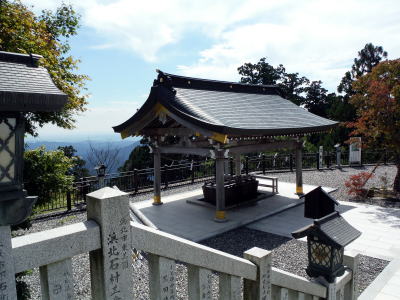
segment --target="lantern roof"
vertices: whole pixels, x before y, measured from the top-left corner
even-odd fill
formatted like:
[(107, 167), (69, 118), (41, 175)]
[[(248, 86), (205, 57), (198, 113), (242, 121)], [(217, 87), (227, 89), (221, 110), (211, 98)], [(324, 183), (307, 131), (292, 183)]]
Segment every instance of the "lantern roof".
[(292, 233), (292, 236), (297, 239), (307, 236), (318, 236), (325, 239), (332, 243), (335, 247), (339, 248), (344, 247), (349, 244), (360, 236), (361, 232), (356, 229), (352, 226), (337, 212), (332, 213), (320, 219), (314, 220), (314, 224), (312, 224)]
[(35, 54), (24, 54), (0, 51), (0, 105), (2, 111), (61, 111), (67, 100), (67, 95), (58, 89), (52, 80), (47, 70), (43, 67), (39, 66), (39, 60), (43, 57)]
[(121, 133), (122, 137), (133, 135), (141, 135), (149, 128), (154, 127), (154, 121), (162, 114), (169, 117), (179, 124), (196, 132), (203, 130), (216, 134), (226, 135), (227, 137), (238, 136), (267, 136), (300, 135), (326, 131), (336, 126), (337, 122), (315, 115), (289, 101), (281, 96), (280, 89), (274, 85), (255, 85), (179, 76), (158, 71), (158, 77), (154, 82), (147, 100), (139, 110), (128, 120), (117, 126), (113, 127), (115, 132)]
[(305, 199), (304, 208), (304, 215), (306, 218), (319, 219), (334, 212), (335, 210), (335, 206), (340, 204), (332, 197), (320, 186), (305, 194), (300, 197)]

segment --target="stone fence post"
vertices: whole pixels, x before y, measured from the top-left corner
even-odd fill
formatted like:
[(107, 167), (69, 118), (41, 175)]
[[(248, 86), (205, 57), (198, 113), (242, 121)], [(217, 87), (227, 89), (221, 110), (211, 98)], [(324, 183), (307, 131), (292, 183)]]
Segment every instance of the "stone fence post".
[(256, 247), (254, 247), (244, 253), (244, 258), (248, 260), (257, 265), (257, 277), (256, 281), (244, 279), (244, 300), (272, 300), (271, 274), (272, 266), (271, 264), (272, 260), (272, 252)]
[(100, 225), (101, 233), (101, 242), (102, 248), (94, 251), (90, 252), (91, 283), (92, 293), (92, 298), (99, 300), (111, 300), (133, 299), (133, 286), (131, 250), (130, 218), (129, 213), (129, 200), (127, 194), (116, 189), (105, 187), (87, 195), (87, 211), (88, 219), (94, 220)]
[(12, 254), (11, 235), (11, 231), (10, 226), (6, 225), (4, 226), (0, 226), (0, 299), (7, 299), (5, 300), (17, 299), (16, 290), (15, 280), (14, 261)]

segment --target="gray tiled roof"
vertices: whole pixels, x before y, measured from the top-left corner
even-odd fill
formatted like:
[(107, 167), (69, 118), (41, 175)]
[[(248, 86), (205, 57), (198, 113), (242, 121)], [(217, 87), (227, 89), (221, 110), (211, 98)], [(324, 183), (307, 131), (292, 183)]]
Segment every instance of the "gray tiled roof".
[(64, 105), (67, 100), (67, 96), (56, 87), (45, 68), (38, 66), (38, 60), (41, 56), (33, 55), (29, 55), (6, 52), (0, 52), (0, 104), (1, 110), (20, 111), (49, 111), (60, 110)]
[(346, 246), (361, 235), (359, 231), (350, 225), (341, 215), (337, 213), (335, 217), (329, 218), (321, 222), (315, 221), (316, 225), (322, 233), (326, 236), (330, 238), (336, 243), (342, 247)]
[(176, 97), (170, 100), (170, 105), (208, 123), (232, 128), (247, 129), (268, 129), (272, 130), (279, 129), (308, 128), (324, 126), (337, 124), (335, 122), (315, 115), (276, 94), (258, 94), (203, 90), (180, 88), (175, 88), (176, 92)]
[(130, 126), (134, 127), (141, 122), (144, 115), (148, 114), (156, 103), (160, 103), (172, 113), (194, 125), (211, 131), (229, 135), (268, 135), (272, 136), (287, 135), (298, 135), (329, 130), (338, 123), (318, 116), (317, 116), (281, 97), (279, 89), (275, 86), (253, 85), (185, 77), (159, 72), (159, 77), (155, 80), (148, 99), (139, 111), (128, 120), (121, 124), (114, 127), (114, 131), (121, 132)]

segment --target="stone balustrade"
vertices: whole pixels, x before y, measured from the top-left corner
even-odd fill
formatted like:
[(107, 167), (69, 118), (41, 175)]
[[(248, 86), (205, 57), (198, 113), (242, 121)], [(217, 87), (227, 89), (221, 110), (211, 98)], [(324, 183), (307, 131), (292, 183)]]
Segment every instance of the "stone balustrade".
[[(217, 274), (219, 278), (219, 299), (261, 299), (265, 300), (278, 299), (314, 300), (319, 299), (340, 300), (357, 298), (357, 289), (353, 272), (349, 270), (333, 284), (308, 280), (299, 276), (271, 267), (272, 252), (257, 248), (252, 248), (244, 253), (244, 258), (237, 257), (157, 230), (137, 223), (131, 222), (129, 218), (129, 200), (126, 194), (118, 190), (110, 188), (104, 188), (88, 195), (88, 221), (10, 239), (10, 228), (3, 225), (0, 229), (1, 240), (0, 247), (0, 299), (16, 300), (14, 274), (26, 270), (39, 267), (40, 275), (42, 299), (74, 299), (71, 257), (89, 252), (90, 263), (92, 298), (98, 300), (133, 299), (132, 288), (133, 283), (132, 256), (132, 248), (138, 249), (145, 252), (149, 265), (149, 289), (151, 299), (177, 299), (176, 270), (176, 262), (185, 263), (188, 269), (188, 287), (189, 299), (212, 299), (212, 274)], [(345, 263), (353, 270), (357, 269), (358, 255), (345, 256)]]

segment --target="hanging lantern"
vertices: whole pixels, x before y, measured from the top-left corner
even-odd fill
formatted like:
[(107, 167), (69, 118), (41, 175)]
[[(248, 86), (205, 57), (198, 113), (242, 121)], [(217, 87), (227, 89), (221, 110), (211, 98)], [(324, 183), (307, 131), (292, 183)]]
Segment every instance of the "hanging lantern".
[(61, 110), (67, 100), (67, 96), (54, 85), (46, 69), (39, 66), (39, 61), (42, 57), (34, 54), (28, 55), (0, 51), (0, 169), (0, 226), (18, 224), (24, 221), (29, 215), (36, 200), (37, 196), (27, 196), (27, 192), (23, 188), (23, 162), (24, 140), (24, 112), (48, 112)]

